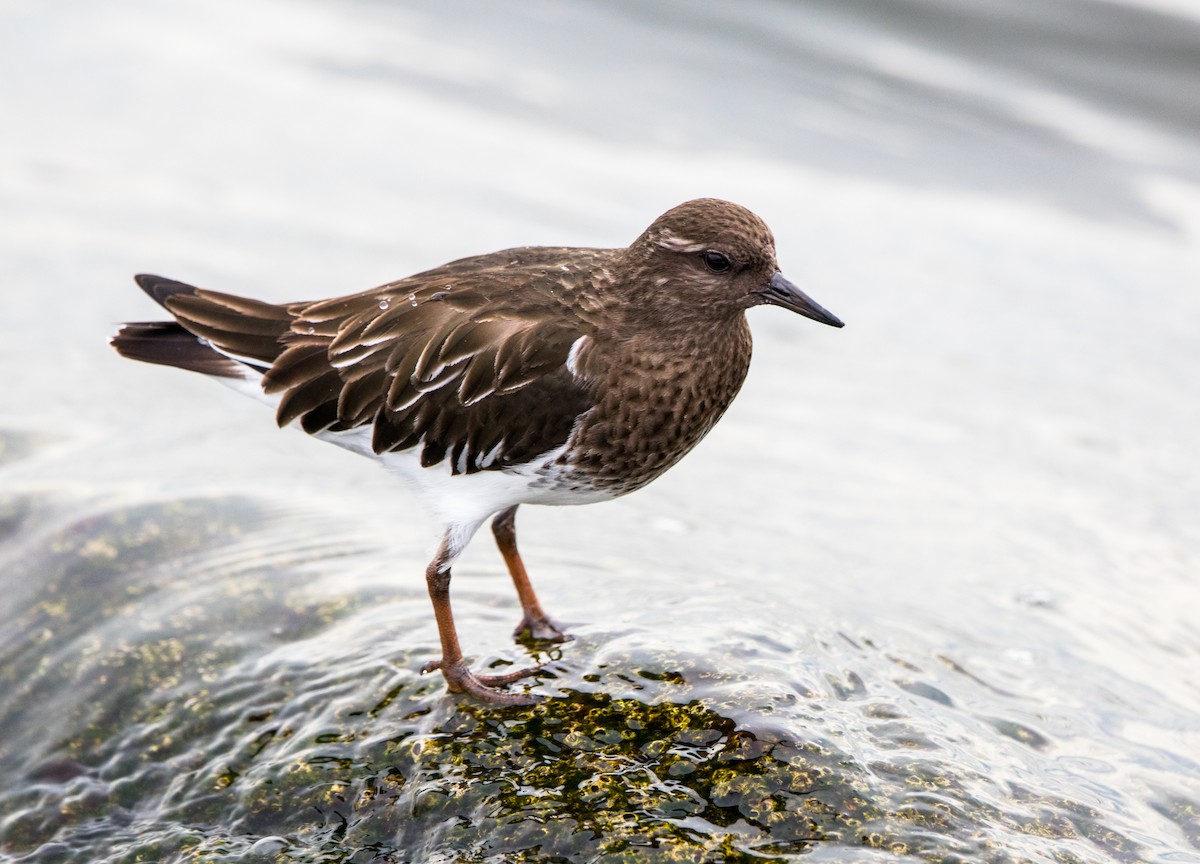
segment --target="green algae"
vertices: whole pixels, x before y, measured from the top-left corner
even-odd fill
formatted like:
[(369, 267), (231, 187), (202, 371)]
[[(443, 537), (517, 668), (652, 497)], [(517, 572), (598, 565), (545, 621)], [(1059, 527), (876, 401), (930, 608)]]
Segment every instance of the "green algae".
[[(0, 744), (0, 761), (17, 780), (0, 793), (0, 854), (55, 861), (342, 862), (748, 862), (795, 860), (818, 850), (841, 849), (848, 860), (883, 855), (933, 862), (1143, 860), (1141, 847), (1097, 810), (1064, 796), (1002, 783), (952, 757), (936, 728), (903, 710), (902, 694), (951, 712), (954, 701), (903, 677), (885, 692), (881, 681), (850, 670), (826, 673), (832, 695), (805, 694), (815, 713), (835, 708), (859, 724), (831, 737), (814, 712), (811, 728), (752, 710), (738, 679), (715, 680), (712, 660), (671, 651), (616, 653), (577, 672), (553, 662), (535, 689), (554, 695), (529, 708), (493, 708), (445, 695), (440, 678), (416, 674), (429, 650), (338, 627), (383, 598), (398, 615), (409, 607), (369, 593), (313, 594), (304, 590), (306, 561), (263, 552), (261, 509), (246, 499), (195, 500), (112, 508), (52, 523), (36, 540), (37, 553), (13, 565), (30, 590), (12, 610), (0, 668), (0, 711), (8, 734)], [(1046, 737), (1017, 723), (981, 715), (977, 725), (1008, 746), (1039, 752), (1051, 745)], [(1163, 797), (1162, 810), (1182, 826), (1195, 826), (1192, 803)], [(45, 503), (9, 501), (15, 519), (40, 507)], [(416, 598), (412, 620), (427, 620), (425, 600)], [(577, 641), (569, 650), (586, 654), (598, 647)]]
[[(437, 836), (438, 847), (473, 861), (499, 854), (525, 856), (513, 860), (642, 860), (646, 861), (737, 860), (805, 850), (811, 843), (852, 838), (865, 817), (878, 815), (864, 798), (864, 790), (832, 771), (828, 755), (815, 746), (765, 741), (698, 703), (646, 703), (573, 692), (526, 710), (500, 712), (464, 704), (430, 733), (390, 740), (361, 772), (338, 765), (339, 780), (328, 802), (327, 817), (348, 824), (345, 840), (367, 848), (392, 843), (401, 847)], [(373, 772), (381, 762), (389, 765), (388, 773)]]

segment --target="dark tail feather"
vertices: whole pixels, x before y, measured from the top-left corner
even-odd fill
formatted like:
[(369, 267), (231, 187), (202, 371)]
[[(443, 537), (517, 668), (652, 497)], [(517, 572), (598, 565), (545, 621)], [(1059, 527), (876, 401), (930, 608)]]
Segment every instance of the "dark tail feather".
[[(144, 292), (175, 317), (180, 329), (173, 329), (165, 324), (156, 330), (152, 324), (130, 324), (113, 341), (114, 346), (123, 354), (147, 361), (198, 369), (192, 362), (211, 367), (215, 361), (214, 355), (229, 359), (228, 355), (235, 357), (226, 368), (237, 370), (239, 361), (260, 370), (269, 367), (285, 349), (284, 341), (290, 331), (292, 316), (287, 305), (275, 304), (198, 288), (182, 282), (151, 274), (138, 274), (134, 279)], [(154, 346), (122, 348), (129, 340), (154, 341)], [(187, 348), (185, 334), (197, 344)], [(174, 357), (187, 358), (179, 362)]]
[[(213, 349), (175, 322), (126, 323), (109, 342), (124, 357), (145, 362), (176, 367), (216, 377), (239, 378), (244, 377), (245, 365), (229, 358)], [(157, 277), (138, 277), (138, 282), (153, 298), (162, 302), (141, 279)], [(169, 285), (183, 285), (165, 280), (160, 280)]]
[(155, 275), (147, 274), (139, 274), (134, 277), (136, 282), (145, 292), (160, 305), (166, 308), (166, 300), (170, 297), (180, 295), (194, 294), (197, 289), (193, 286), (178, 281)]

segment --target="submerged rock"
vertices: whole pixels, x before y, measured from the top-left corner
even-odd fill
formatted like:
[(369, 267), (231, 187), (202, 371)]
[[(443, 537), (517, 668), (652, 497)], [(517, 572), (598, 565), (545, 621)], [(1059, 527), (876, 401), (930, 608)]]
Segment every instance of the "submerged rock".
[[(295, 546), (296, 525), (245, 499), (200, 499), (71, 512), (32, 496), (5, 504), (14, 521), (41, 525), (3, 576), (17, 601), (6, 613), (0, 664), (0, 768), (10, 780), (0, 794), (0, 854), (36, 860), (371, 862), (742, 862), (830, 856), (838, 860), (1007, 861), (1138, 861), (1144, 853), (1106, 812), (1060, 792), (1038, 767), (1055, 745), (1050, 737), (1015, 720), (957, 708), (980, 697), (977, 683), (950, 664), (941, 678), (846, 637), (830, 640), (823, 656), (794, 656), (786, 645), (743, 646), (742, 655), (662, 649), (662, 640), (585, 630), (549, 661), (534, 686), (549, 697), (533, 707), (492, 708), (447, 695), (440, 678), (416, 673), (437, 648), (427, 601), (419, 584), (402, 589), (352, 581), (356, 566), (380, 564), (329, 529), (308, 549)], [(1162, 812), (1186, 813), (1189, 803), (1175, 796)], [(490, 626), (486, 607), (470, 607), (478, 626)]]

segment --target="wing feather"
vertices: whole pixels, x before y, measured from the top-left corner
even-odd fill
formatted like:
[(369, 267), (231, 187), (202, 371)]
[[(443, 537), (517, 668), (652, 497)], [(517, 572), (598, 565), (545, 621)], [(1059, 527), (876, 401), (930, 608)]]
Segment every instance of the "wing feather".
[(310, 303), (273, 304), (199, 289), (164, 292), (162, 301), (183, 327), (228, 355), (265, 366), (264, 391), (280, 396), (276, 419), (281, 426), (296, 422), (309, 433), (371, 427), (371, 447), (377, 454), (419, 447), (422, 464), (433, 465), (448, 461), (454, 474), (497, 470), (528, 461), (567, 441), (577, 419), (595, 403), (593, 387), (566, 367), (571, 347), (580, 336), (596, 336), (588, 297), (574, 297), (548, 265), (562, 249), (518, 249), (467, 259), (362, 293)]
[(338, 418), (348, 429), (369, 423), (381, 404), (380, 393), (386, 390), (388, 382), (387, 372), (381, 367), (377, 367), (366, 374), (344, 383), (336, 404)]
[(327, 404), (332, 403), (336, 412), (337, 399), (342, 387), (342, 381), (335, 370), (330, 370), (283, 392), (276, 418), (279, 425), (284, 426)]
[(330, 371), (330, 366), (327, 347), (322, 341), (310, 341), (292, 344), (283, 351), (272, 366), (264, 376), (262, 385), (265, 393), (272, 394), (289, 390), (301, 386), (317, 377), (324, 375)]
[(461, 378), (458, 389), (458, 398), (463, 406), (471, 406), (492, 394), (496, 387), (496, 360), (498, 349), (496, 345), (489, 345), (484, 347), (471, 358)]

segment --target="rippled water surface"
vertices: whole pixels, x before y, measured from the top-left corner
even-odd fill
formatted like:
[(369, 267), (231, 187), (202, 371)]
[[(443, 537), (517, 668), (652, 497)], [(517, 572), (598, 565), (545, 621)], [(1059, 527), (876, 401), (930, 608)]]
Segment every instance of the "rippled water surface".
[[(28, 861), (614, 862), (697, 861), (1200, 862), (1200, 290), (1200, 16), (1185, 2), (1042, 2), (444, 3), (16, 2), (0, 9), (0, 255), (0, 589), (0, 860)], [(757, 355), (743, 394), (703, 446), (647, 491), (601, 507), (521, 510), (521, 546), (546, 606), (576, 637), (560, 647), (512, 641), (518, 610), (501, 560), (482, 533), (455, 569), (454, 599), (466, 650), (478, 667), (544, 661), (537, 707), (495, 709), (447, 696), (440, 678), (418, 674), (439, 649), (422, 576), (437, 530), (409, 494), (363, 459), (276, 428), (260, 406), (186, 373), (123, 362), (104, 345), (114, 323), (158, 314), (129, 278), (142, 270), (279, 301), (354, 291), (464, 255), (522, 244), (626, 245), (663, 209), (704, 194), (743, 202), (772, 224), (784, 272), (848, 323), (838, 332), (770, 308), (752, 313)]]

